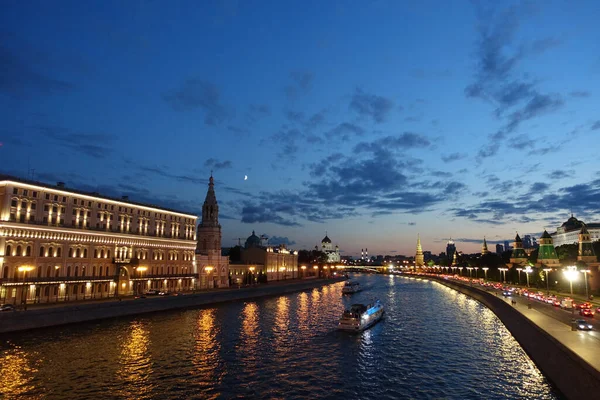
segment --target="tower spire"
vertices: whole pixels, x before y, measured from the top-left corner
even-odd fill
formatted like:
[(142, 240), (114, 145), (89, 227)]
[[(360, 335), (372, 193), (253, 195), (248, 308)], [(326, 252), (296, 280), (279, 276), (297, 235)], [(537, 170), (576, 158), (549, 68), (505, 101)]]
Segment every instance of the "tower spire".
[(415, 259), (415, 265), (418, 266), (423, 266), (424, 264), (424, 256), (420, 240), (420, 236), (418, 233), (417, 245)]

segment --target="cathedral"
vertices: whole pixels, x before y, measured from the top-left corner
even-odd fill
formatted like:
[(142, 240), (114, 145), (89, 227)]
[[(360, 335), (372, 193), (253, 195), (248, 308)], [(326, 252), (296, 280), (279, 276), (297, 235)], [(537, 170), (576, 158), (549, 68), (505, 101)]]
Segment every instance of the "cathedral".
[(339, 248), (336, 244), (335, 248), (333, 247), (332, 242), (326, 232), (326, 236), (322, 240), (321, 244), (322, 249), (321, 251), (325, 253), (328, 258), (327, 263), (341, 263), (341, 257)]
[(197, 247), (195, 257), (196, 268), (199, 278), (198, 289), (220, 288), (229, 286), (229, 258), (221, 255), (221, 243), (222, 239), (221, 230), (221, 226), (218, 220), (218, 205), (214, 189), (214, 180), (211, 173), (209, 181), (208, 189), (202, 209), (202, 218), (197, 230)]

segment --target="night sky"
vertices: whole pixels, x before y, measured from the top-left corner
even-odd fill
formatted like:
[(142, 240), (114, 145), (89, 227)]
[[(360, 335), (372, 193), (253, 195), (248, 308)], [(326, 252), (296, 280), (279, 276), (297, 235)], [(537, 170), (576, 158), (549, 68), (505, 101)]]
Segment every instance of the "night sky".
[(418, 232), (425, 251), (442, 252), (449, 237), (455, 239), (458, 251), (477, 252), (485, 235), (490, 245), (514, 238), (516, 232), (538, 236), (545, 228), (553, 232), (571, 213), (587, 222), (600, 222), (600, 2), (396, 1), (18, 1), (4, 0), (0, 18), (0, 172), (47, 182), (65, 181), (66, 186), (199, 213), (212, 169), (220, 208), (224, 248), (255, 232), (297, 249), (314, 247), (327, 233), (346, 255), (357, 255), (365, 246), (371, 254), (414, 254)]

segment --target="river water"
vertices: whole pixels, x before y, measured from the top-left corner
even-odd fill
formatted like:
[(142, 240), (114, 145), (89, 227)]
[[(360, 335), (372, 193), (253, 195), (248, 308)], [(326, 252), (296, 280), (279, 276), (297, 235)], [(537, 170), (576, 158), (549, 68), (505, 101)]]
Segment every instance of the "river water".
[[(397, 276), (356, 275), (364, 290), (351, 296), (341, 296), (342, 282), (305, 292), (253, 301), (224, 304), (209, 308), (169, 312), (44, 330), (3, 337), (0, 349), (0, 399), (200, 399), (223, 398), (306, 399), (324, 398), (365, 399), (555, 399), (560, 397), (494, 314), (479, 303), (438, 283)], [(381, 299), (386, 309), (385, 319), (360, 335), (337, 331), (335, 325), (344, 308), (355, 302), (367, 302), (375, 297)]]

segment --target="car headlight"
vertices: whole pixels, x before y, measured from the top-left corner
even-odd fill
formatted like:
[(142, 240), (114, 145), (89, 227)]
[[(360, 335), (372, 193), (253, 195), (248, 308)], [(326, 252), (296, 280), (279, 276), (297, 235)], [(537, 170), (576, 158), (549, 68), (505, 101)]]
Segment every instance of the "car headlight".
[(583, 325), (579, 325), (579, 329), (580, 327), (582, 329), (586, 327)]

